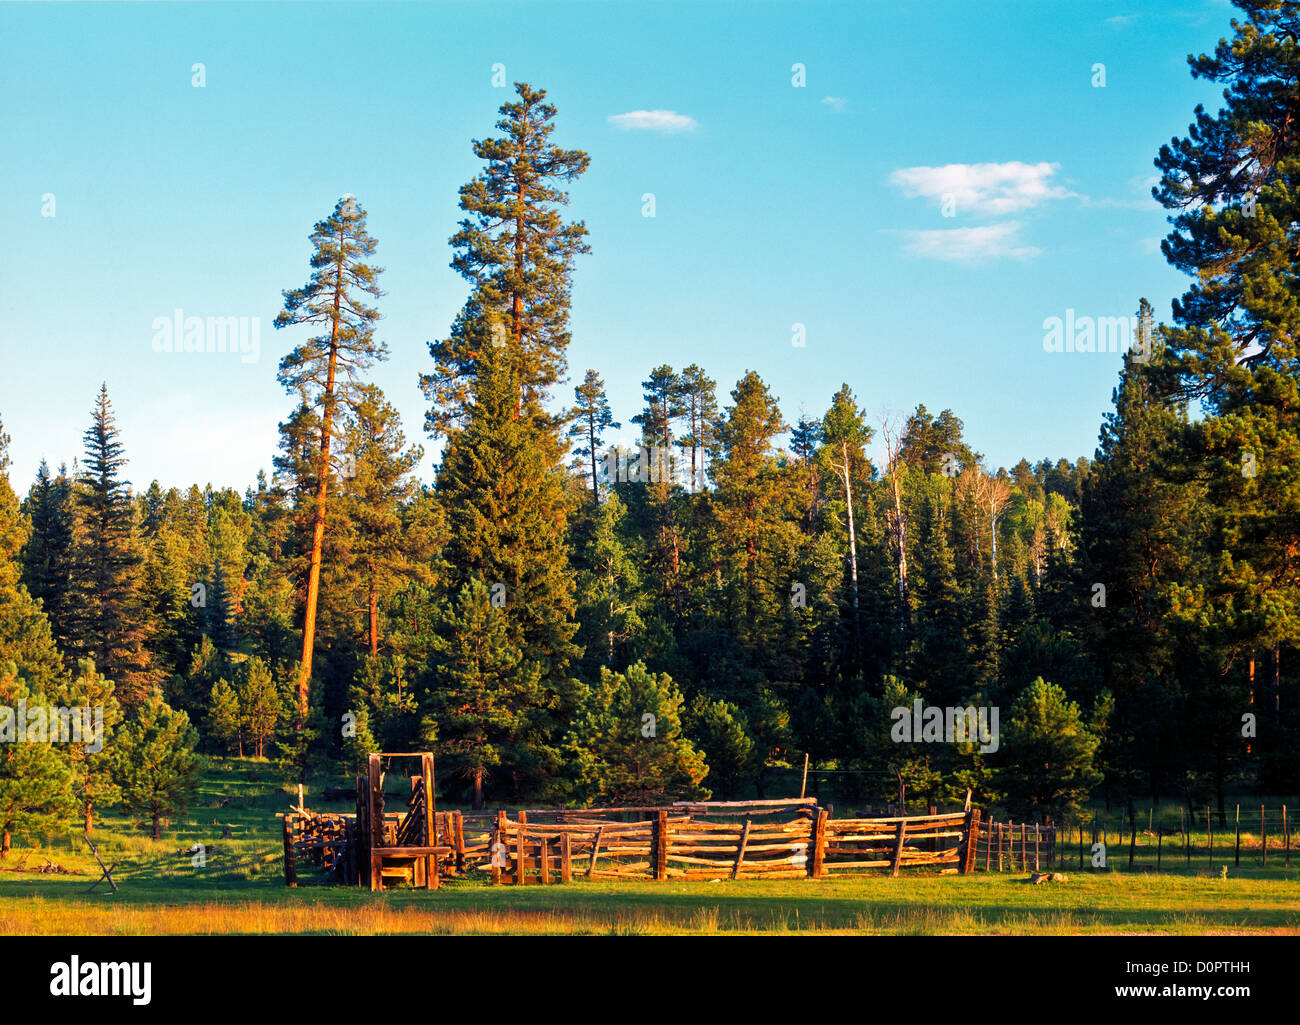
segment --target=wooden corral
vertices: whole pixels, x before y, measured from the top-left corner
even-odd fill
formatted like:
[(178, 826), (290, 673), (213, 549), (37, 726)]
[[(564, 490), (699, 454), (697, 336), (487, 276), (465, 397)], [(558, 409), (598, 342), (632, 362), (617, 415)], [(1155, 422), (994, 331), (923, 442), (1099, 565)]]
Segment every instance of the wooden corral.
[[(573, 878), (686, 879), (822, 878), (847, 872), (925, 867), (961, 873), (974, 871), (980, 812), (969, 807), (957, 813), (836, 820), (812, 798), (739, 802), (681, 802), (666, 806), (469, 813), (435, 811), (431, 754), (370, 754), (367, 775), (357, 777), (355, 815), (314, 814), (304, 808), (285, 815), (285, 882), (296, 886), (297, 866), (304, 861), (324, 870), (326, 881), (379, 889), (397, 883), (436, 889), (442, 878), (482, 871), (499, 884), (570, 882)], [(410, 795), (404, 813), (385, 811), (381, 758), (419, 758), (420, 773), (410, 777)]]

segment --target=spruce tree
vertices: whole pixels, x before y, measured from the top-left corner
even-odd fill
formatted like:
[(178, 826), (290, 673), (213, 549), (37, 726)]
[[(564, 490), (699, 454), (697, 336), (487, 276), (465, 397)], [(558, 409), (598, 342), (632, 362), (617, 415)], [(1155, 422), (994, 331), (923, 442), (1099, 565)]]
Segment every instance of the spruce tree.
[(51, 476), (48, 464), (42, 458), (35, 481), (23, 507), (30, 521), (30, 534), (22, 552), (22, 579), (32, 597), (40, 600), (57, 642), (62, 647), (67, 647), (73, 612), (72, 597), (73, 526), (72, 486), (65, 469), (61, 467), (57, 477)]
[(459, 778), (468, 783), (475, 811), (481, 808), (489, 784), (498, 794), (512, 791), (511, 770), (524, 760), (524, 749), (536, 737), (529, 724), (544, 699), (540, 695), (541, 666), (524, 660), (513, 642), (505, 609), (493, 604), (488, 587), (480, 579), (471, 579), (439, 608), (430, 660), (422, 679), (423, 709), (426, 715), (425, 740), (433, 742), (443, 778)]
[(84, 434), (85, 456), (75, 493), (78, 522), (73, 570), (75, 609), (68, 654), (76, 658), (91, 658), (96, 669), (114, 682), (124, 710), (138, 709), (161, 676), (152, 666), (146, 645), (150, 634), (142, 603), (142, 557), (129, 483), (119, 475), (126, 462), (105, 383), (92, 412), (92, 424)]

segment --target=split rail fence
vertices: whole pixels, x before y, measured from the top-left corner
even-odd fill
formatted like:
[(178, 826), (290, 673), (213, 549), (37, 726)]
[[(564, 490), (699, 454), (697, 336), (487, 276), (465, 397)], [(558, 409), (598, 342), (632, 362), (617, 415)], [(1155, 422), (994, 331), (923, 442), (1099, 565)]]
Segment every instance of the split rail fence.
[(976, 869), (976, 847), (966, 841), (980, 832), (978, 809), (930, 815), (835, 819), (812, 798), (742, 802), (684, 802), (667, 806), (470, 813), (457, 811), (435, 812), (417, 857), (407, 856), (411, 821), (422, 827), (423, 789), (416, 785), (408, 815), (378, 811), (367, 822), (366, 808), (359, 805), (360, 830), (357, 816), (292, 812), (284, 816), (286, 881), (294, 886), (300, 862), (323, 869), (326, 881), (382, 888), (386, 882), (405, 881), (418, 886), (437, 887), (441, 878), (486, 872), (495, 883), (568, 883), (575, 877), (667, 880), (818, 878), (867, 870), (888, 870), (892, 876), (907, 868), (931, 867), (943, 872), (968, 872)]

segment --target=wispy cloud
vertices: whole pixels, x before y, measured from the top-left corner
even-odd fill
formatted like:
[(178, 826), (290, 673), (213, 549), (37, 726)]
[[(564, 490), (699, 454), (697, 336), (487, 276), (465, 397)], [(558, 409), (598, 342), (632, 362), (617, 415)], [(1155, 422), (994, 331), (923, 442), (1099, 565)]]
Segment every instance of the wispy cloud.
[(698, 126), (694, 118), (669, 110), (637, 110), (610, 116), (606, 119), (621, 130), (643, 130), (673, 133), (692, 131)]
[(1116, 15), (1104, 20), (1106, 24), (1121, 27), (1129, 25), (1136, 20), (1137, 15)]
[(826, 96), (821, 99), (820, 103), (830, 106), (836, 113), (840, 113), (844, 111), (848, 104), (847, 98), (835, 96)]
[(1163, 209), (1151, 194), (1151, 189), (1159, 184), (1160, 178), (1157, 174), (1133, 176), (1126, 184), (1126, 195), (1119, 197), (1106, 197), (1095, 199), (1085, 196), (1080, 197), (1084, 206), (1100, 208), (1114, 208), (1153, 211)]
[(890, 176), (890, 183), (902, 188), (906, 196), (931, 199), (942, 204), (946, 197), (952, 197), (959, 213), (969, 212), (999, 215), (1028, 209), (1049, 200), (1068, 198), (1074, 194), (1051, 180), (1060, 164), (1044, 162), (1033, 164), (1011, 161), (1002, 163), (952, 164), (935, 167), (922, 166), (898, 169)]
[(1026, 259), (1039, 255), (1042, 249), (1022, 244), (1019, 235), (1021, 226), (1019, 222), (1012, 221), (977, 227), (907, 231), (907, 251), (913, 256), (950, 262), (978, 263), (1001, 258)]

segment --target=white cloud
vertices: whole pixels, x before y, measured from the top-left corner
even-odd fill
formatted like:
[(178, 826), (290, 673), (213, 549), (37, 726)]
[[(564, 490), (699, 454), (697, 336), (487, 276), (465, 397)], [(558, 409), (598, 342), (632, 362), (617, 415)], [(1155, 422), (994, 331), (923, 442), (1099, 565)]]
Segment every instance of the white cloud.
[(890, 182), (901, 188), (907, 196), (931, 199), (942, 205), (949, 196), (953, 198), (958, 213), (982, 213), (999, 215), (1031, 208), (1049, 200), (1066, 198), (1074, 195), (1062, 186), (1053, 184), (1051, 180), (1060, 164), (1044, 162), (1033, 164), (1012, 161), (1004, 163), (952, 164), (937, 167), (921, 166), (896, 170), (890, 177)]
[(669, 110), (637, 110), (610, 116), (606, 120), (622, 130), (646, 130), (673, 133), (692, 131), (698, 126), (694, 118)]
[(826, 96), (820, 100), (820, 103), (830, 106), (836, 113), (842, 112), (846, 109), (848, 102), (847, 98), (834, 96)]
[(1132, 23), (1137, 17), (1137, 15), (1118, 15), (1105, 19), (1105, 23), (1109, 25), (1120, 26), (1125, 26)]
[(975, 227), (933, 230), (922, 230), (907, 232), (907, 249), (911, 255), (923, 258), (954, 262), (974, 263), (1003, 258), (1027, 259), (1041, 254), (1040, 248), (1020, 244), (1019, 234), (1021, 227), (1019, 222), (1012, 221), (997, 224)]

